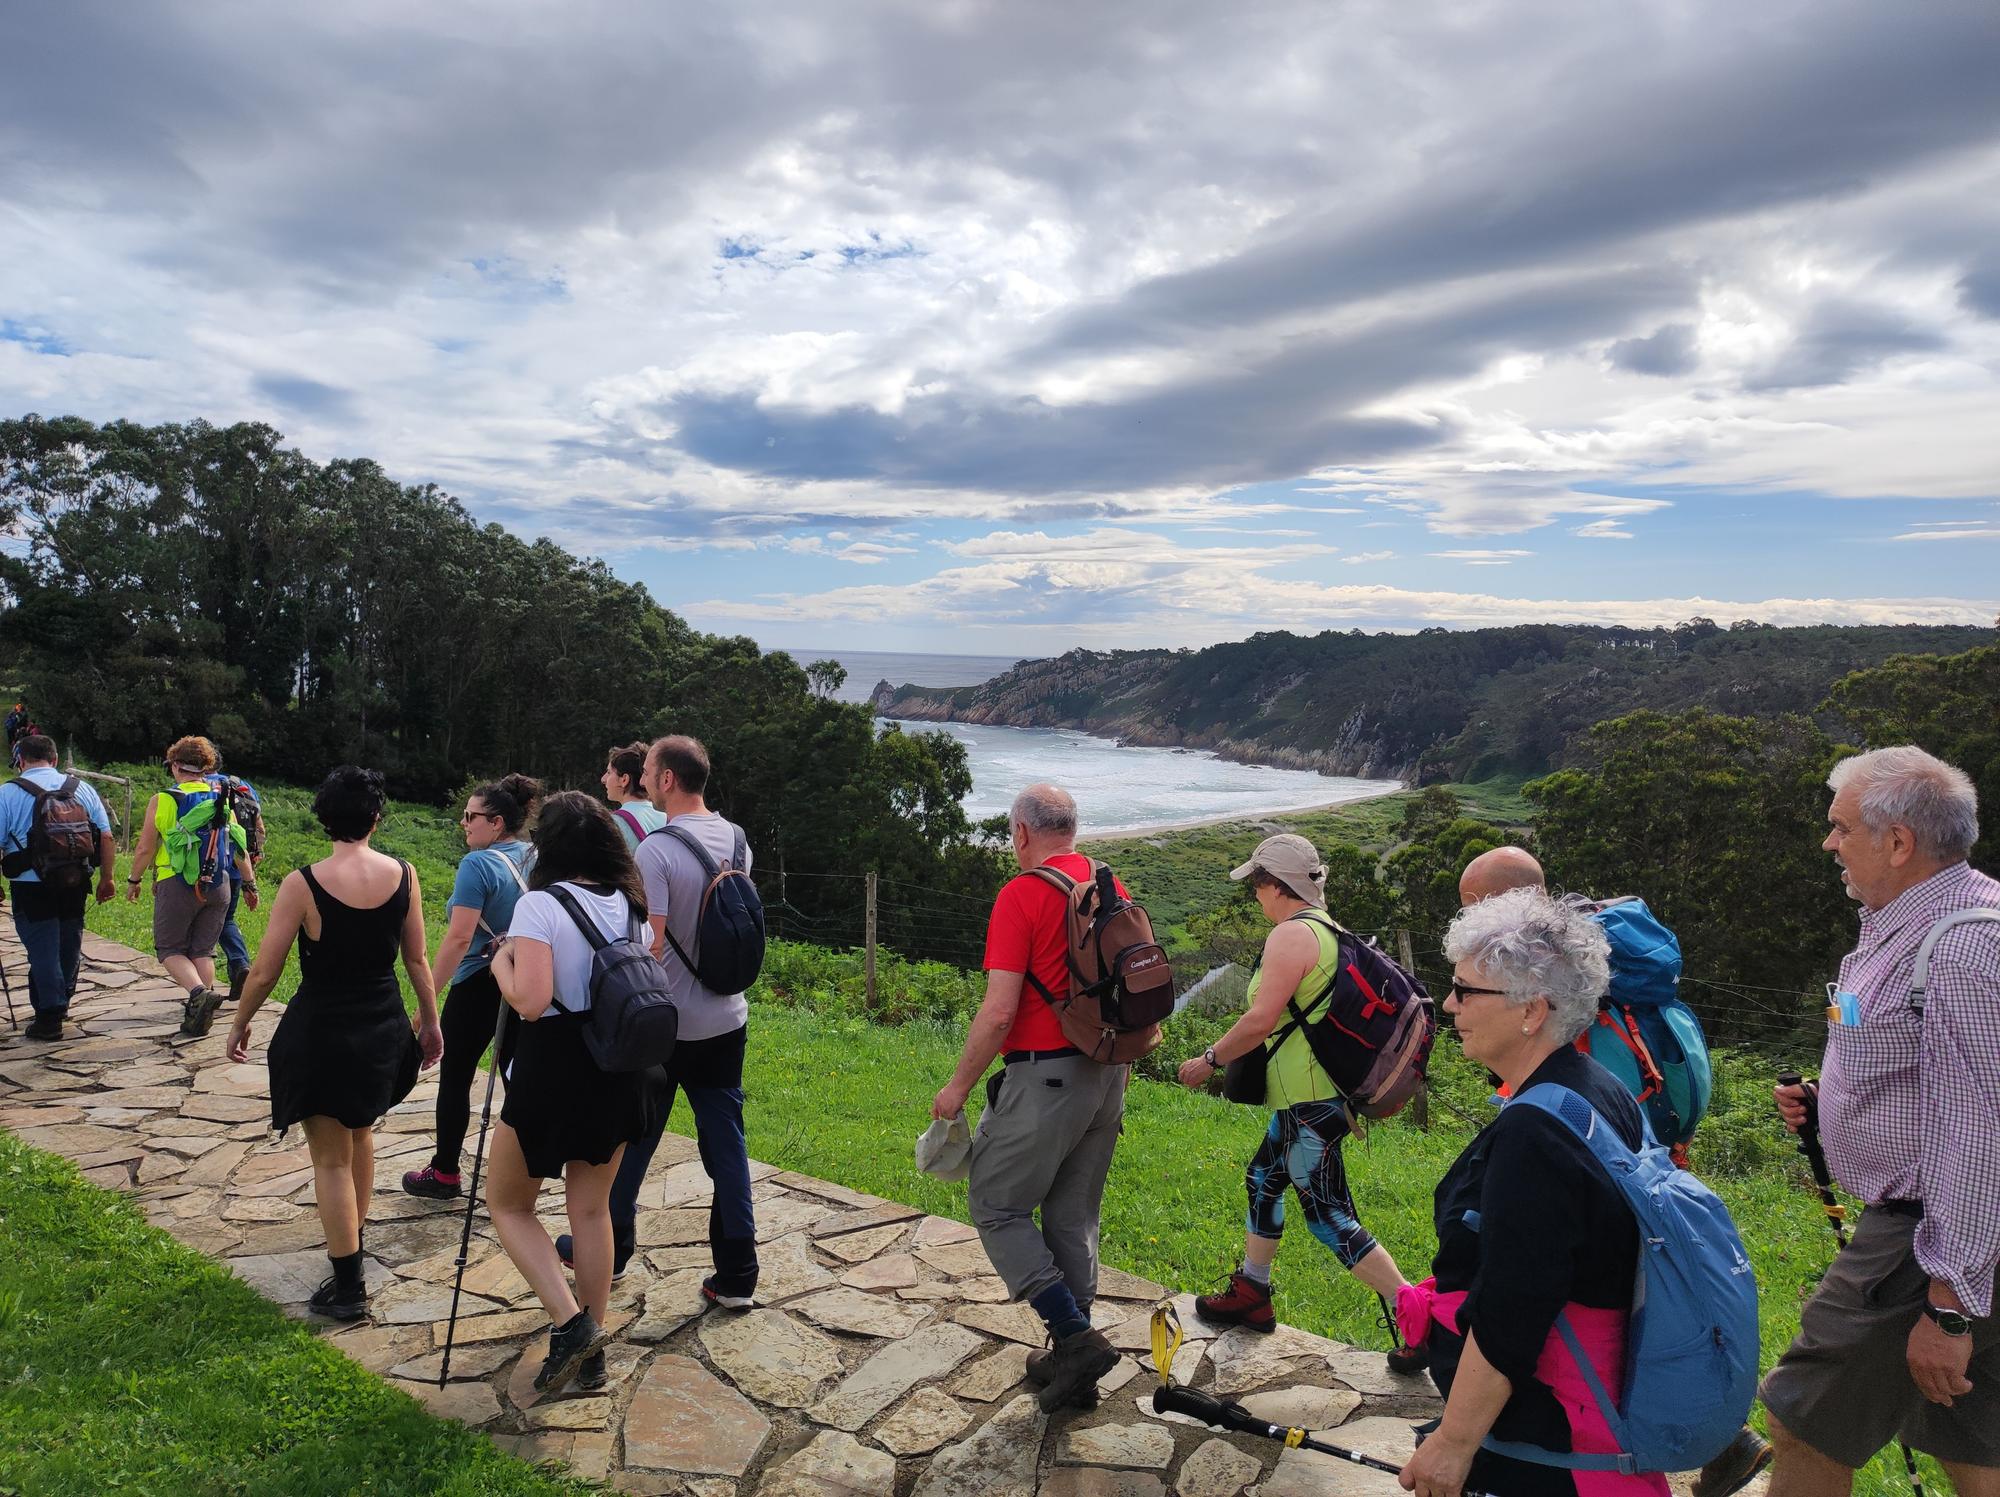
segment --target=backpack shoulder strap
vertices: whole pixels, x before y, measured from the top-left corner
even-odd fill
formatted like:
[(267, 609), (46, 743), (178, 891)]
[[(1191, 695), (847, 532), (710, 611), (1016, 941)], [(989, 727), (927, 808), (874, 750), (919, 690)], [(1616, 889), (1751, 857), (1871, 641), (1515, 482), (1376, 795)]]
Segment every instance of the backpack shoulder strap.
[(578, 929), (585, 937), (594, 951), (601, 950), (610, 944), (593, 919), (583, 909), (570, 891), (556, 883), (547, 890), (564, 909)]
[(741, 827), (731, 823), (734, 834), (734, 840), (732, 852), (732, 866), (735, 871), (748, 872), (748, 851), (746, 835)]
[(24, 774), (8, 782), (23, 789), (37, 806), (53, 792), (31, 780)]
[(689, 850), (696, 857), (708, 879), (713, 880), (722, 870), (714, 858), (693, 834), (685, 828), (676, 827), (669, 822), (658, 829)]
[(1963, 925), (1984, 922), (2000, 922), (2000, 908), (1969, 908), (1950, 912), (1933, 924), (1920, 944), (1915, 961), (1909, 998), (1909, 1006), (1920, 1015), (1924, 1012), (1929, 975), (1929, 965), (1935, 946), (1951, 930)]
[[(1034, 868), (1026, 871), (1025, 876), (1038, 879), (1052, 886), (1067, 900), (1071, 894), (1078, 886), (1078, 882), (1062, 871), (1041, 863)], [(1094, 869), (1090, 877), (1094, 877)]]
[(635, 815), (622, 805), (613, 810), (613, 815), (630, 828), (637, 839), (642, 839), (647, 835), (647, 831)]
[(506, 871), (511, 876), (519, 891), (523, 893), (528, 892), (528, 885), (518, 866), (512, 858), (494, 848), (488, 847), (487, 851), (492, 852)]

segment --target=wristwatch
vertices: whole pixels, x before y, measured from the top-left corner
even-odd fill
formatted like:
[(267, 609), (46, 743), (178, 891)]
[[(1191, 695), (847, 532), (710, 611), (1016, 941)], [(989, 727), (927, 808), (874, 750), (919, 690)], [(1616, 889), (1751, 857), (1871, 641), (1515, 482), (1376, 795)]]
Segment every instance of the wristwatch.
[(1960, 1311), (1935, 1305), (1926, 1301), (1923, 1312), (1946, 1336), (1961, 1337), (1969, 1335), (1971, 1330), (1970, 1318)]
[(1223, 1068), (1216, 1055), (1214, 1047), (1210, 1046), (1205, 1049), (1202, 1057), (1212, 1070), (1219, 1070)]

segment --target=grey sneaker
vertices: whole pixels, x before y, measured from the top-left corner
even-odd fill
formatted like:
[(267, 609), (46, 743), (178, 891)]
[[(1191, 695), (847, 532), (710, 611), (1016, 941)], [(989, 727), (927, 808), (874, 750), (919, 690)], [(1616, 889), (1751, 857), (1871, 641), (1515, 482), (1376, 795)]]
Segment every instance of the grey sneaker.
[(198, 987), (189, 992), (185, 1002), (180, 1029), (182, 1036), (201, 1037), (207, 1035), (225, 996), (211, 989)]
[(564, 1325), (553, 1329), (550, 1336), (550, 1350), (532, 1383), (536, 1391), (545, 1393), (559, 1390), (573, 1379), (584, 1362), (604, 1345), (608, 1337), (586, 1311), (580, 1310)]

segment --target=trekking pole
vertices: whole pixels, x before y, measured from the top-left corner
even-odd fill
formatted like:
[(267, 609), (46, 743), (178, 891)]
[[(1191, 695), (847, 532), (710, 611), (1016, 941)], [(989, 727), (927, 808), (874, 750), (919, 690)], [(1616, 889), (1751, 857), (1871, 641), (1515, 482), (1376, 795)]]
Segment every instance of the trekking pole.
[(16, 1015), (11, 990), (11, 981), (7, 977), (4, 959), (0, 959), (0, 989), (4, 989), (10, 1025), (17, 1031), (20, 1027)]
[(448, 1317), (447, 1338), (443, 1348), (438, 1383), (440, 1390), (446, 1385), (463, 1280), (467, 1265), (474, 1212), (477, 1204), (482, 1159), (489, 1126), (495, 1079), (500, 1068), (503, 1036), (510, 1009), (503, 998), (496, 1017), (492, 1056), (482, 1105), (480, 1128), (468, 1189), (461, 1240), (456, 1258), (451, 1306)]
[[(1304, 1448), (1390, 1475), (1400, 1475), (1402, 1466), (1314, 1438), (1310, 1430), (1279, 1425), (1257, 1418), (1237, 1403), (1223, 1400), (1208, 1392), (1171, 1384), (1171, 1364), (1183, 1338), (1182, 1327), (1170, 1301), (1157, 1306), (1151, 1316), (1153, 1360), (1161, 1381), (1151, 1397), (1155, 1414), (1178, 1414), (1219, 1429), (1278, 1440), (1290, 1448)], [(1463, 1497), (1493, 1497), (1488, 1493), (1468, 1487), (1463, 1489)]]
[[(1824, 1212), (1841, 1248), (1846, 1247), (1845, 1208), (1837, 1199), (1832, 1188), (1832, 1179), (1818, 1130), (1816, 1093), (1797, 1072), (1784, 1072), (1777, 1077), (1778, 1084), (1783, 1087), (1799, 1087), (1803, 1089), (1805, 1120), (1797, 1131), (1799, 1152), (1806, 1158), (1821, 1199)], [(1924, 1497), (1924, 1491), (1914, 1452), (1908, 1444), (1900, 1444), (1906, 1475), (1915, 1497)]]

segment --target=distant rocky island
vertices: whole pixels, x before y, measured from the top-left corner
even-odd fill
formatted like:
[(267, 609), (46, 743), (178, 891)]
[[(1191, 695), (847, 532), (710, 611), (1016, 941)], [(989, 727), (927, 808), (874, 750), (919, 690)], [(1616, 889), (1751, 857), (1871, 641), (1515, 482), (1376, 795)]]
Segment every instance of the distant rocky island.
[(1208, 751), (1236, 761), (1417, 784), (1509, 773), (1540, 774), (1562, 763), (1572, 736), (1601, 720), (1644, 708), (1670, 712), (1698, 706), (1737, 715), (1810, 714), (1840, 677), (1898, 654), (1950, 654), (1995, 642), (1993, 628), (1933, 626), (1775, 627), (1745, 619), (1725, 627), (1697, 617), (1671, 629), (1554, 625), (1396, 634), (1328, 631), (1308, 637), (1279, 631), (1200, 650), (1072, 651), (1057, 658), (1025, 661), (984, 683), (952, 688), (878, 683), (870, 699), (875, 712), (892, 719), (1078, 730), (1139, 745)]

